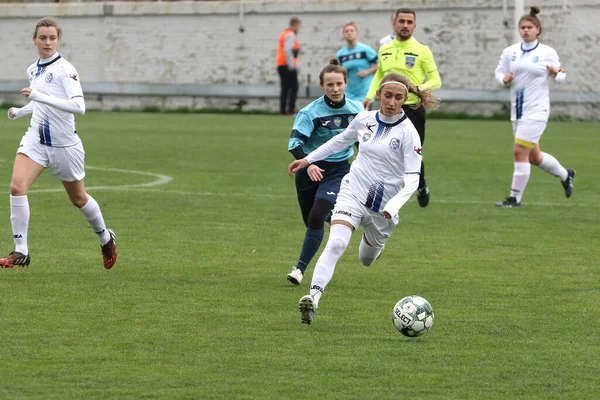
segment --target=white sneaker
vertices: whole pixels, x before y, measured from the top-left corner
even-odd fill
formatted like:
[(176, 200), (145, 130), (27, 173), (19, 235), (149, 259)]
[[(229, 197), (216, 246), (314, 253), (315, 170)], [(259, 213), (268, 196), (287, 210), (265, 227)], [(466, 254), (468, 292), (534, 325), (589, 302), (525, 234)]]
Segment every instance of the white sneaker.
[(303, 275), (300, 269), (299, 269), (294, 266), (292, 270), (288, 275), (287, 273), (287, 280), (291, 283), (295, 285), (300, 285), (302, 281)]
[(314, 301), (311, 295), (305, 295), (299, 300), (298, 307), (300, 311), (301, 315), (301, 322), (305, 324), (310, 325), (313, 321), (315, 314)]

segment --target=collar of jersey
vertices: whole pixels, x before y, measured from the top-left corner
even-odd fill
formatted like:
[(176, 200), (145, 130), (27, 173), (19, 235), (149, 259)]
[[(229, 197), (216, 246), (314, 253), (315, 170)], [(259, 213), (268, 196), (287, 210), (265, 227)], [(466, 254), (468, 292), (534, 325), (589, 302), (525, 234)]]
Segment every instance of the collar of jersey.
[(60, 59), (62, 57), (57, 53), (54, 54), (54, 55), (47, 59), (39, 59), (37, 63), (37, 66), (40, 67), (45, 67), (52, 64), (53, 63)]
[(528, 49), (525, 49), (524, 46), (525, 43), (523, 41), (520, 46), (522, 52), (529, 52), (535, 49), (539, 46), (539, 41), (536, 40), (535, 43), (532, 48)]
[(339, 109), (343, 107), (346, 103), (345, 96), (342, 101), (338, 102), (336, 102), (330, 99), (325, 95), (324, 96), (324, 100), (326, 104), (330, 107), (335, 109)]
[[(399, 124), (407, 118), (406, 114), (403, 112), (399, 114), (389, 117), (383, 115), (382, 114), (380, 119), (380, 112), (378, 111), (375, 116), (378, 123), (382, 124), (388, 127), (393, 127)], [(389, 122), (388, 122), (381, 119), (388, 119), (391, 121)]]
[(401, 41), (396, 38), (398, 37), (394, 37), (393, 43), (397, 46), (407, 46), (411, 44), (412, 42), (416, 40), (412, 35), (409, 39)]

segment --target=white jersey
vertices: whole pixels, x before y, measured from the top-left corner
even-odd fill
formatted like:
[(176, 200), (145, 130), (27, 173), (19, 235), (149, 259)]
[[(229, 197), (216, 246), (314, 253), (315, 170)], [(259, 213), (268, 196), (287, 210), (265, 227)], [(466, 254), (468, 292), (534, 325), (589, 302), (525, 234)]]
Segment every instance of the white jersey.
[(391, 118), (380, 115), (378, 111), (367, 111), (357, 114), (355, 118), (345, 130), (309, 154), (306, 158), (311, 164), (358, 141), (359, 147), (358, 155), (351, 165), (350, 172), (343, 178), (342, 185), (346, 187), (358, 201), (371, 210), (378, 212), (383, 209), (389, 200), (400, 192), (403, 186), (406, 175), (419, 175), (421, 166), (421, 142), (416, 129), (404, 113), (393, 123), (383, 122)]
[(379, 43), (379, 47), (383, 46), (385, 44), (389, 43), (393, 41), (395, 37), (395, 34), (388, 34), (379, 40), (378, 45)]
[[(533, 43), (518, 43), (510, 46), (503, 50), (499, 63), (495, 71), (495, 78), (502, 85), (505, 73), (513, 72), (514, 76), (513, 80), (510, 84), (511, 112), (511, 120), (514, 121), (522, 119), (544, 121), (548, 121), (550, 111), (549, 88), (549, 83), (551, 79), (547, 70), (547, 66), (553, 66), (560, 68), (559, 57), (554, 49), (537, 41)], [(554, 80), (558, 83), (562, 82), (565, 78), (564, 72), (560, 72)]]
[[(68, 100), (78, 97), (84, 98), (77, 71), (69, 62), (57, 54), (52, 60), (45, 62), (39, 60), (27, 69), (27, 73), (30, 83), (29, 87), (44, 95), (63, 100)], [(33, 101), (33, 111), (30, 126), (25, 134), (47, 146), (58, 147), (66, 147), (75, 145), (81, 141), (76, 132), (74, 115), (70, 113), (37, 101)]]

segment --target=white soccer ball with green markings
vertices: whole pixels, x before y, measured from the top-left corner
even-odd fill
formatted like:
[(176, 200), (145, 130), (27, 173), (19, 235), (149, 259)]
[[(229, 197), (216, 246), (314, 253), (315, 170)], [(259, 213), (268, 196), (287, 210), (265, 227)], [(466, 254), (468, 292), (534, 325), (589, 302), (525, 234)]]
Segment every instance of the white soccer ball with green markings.
[(396, 303), (393, 309), (392, 316), (392, 320), (395, 328), (404, 335), (410, 337), (414, 337), (422, 335), (430, 331), (434, 321), (434, 314), (432, 306), (427, 300), (419, 296), (414, 295), (405, 297)]

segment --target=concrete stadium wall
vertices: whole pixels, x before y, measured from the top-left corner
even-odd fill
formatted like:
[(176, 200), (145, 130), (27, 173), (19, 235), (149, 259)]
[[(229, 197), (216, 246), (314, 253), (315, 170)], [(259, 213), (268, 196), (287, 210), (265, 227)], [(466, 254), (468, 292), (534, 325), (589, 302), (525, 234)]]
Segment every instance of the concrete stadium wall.
[[(44, 3), (0, 4), (0, 34), (5, 40), (4, 54), (0, 66), (0, 82), (26, 82), (24, 71), (37, 57), (31, 38), (35, 22), (43, 16), (50, 15), (60, 18), (64, 33), (60, 52), (78, 68), (85, 89), (86, 82), (263, 85), (279, 85), (274, 61), (278, 37), (292, 15), (303, 20), (299, 36), (301, 51), (299, 66), (301, 85), (316, 84), (320, 70), (343, 44), (342, 26), (352, 19), (359, 25), (359, 40), (373, 46), (383, 36), (391, 32), (389, 17), (398, 4), (394, 1), (334, 0), (315, 2), (293, 0), (249, 1), (245, 1)], [(416, 38), (430, 46), (436, 59), (445, 89), (499, 89), (492, 77), (502, 49), (514, 42), (513, 10), (503, 13), (502, 0), (439, 0), (435, 2), (416, 0), (409, 3), (417, 12)], [(600, 20), (600, 2), (596, 0), (544, 1), (541, 16), (544, 30), (542, 40), (557, 50), (568, 76), (568, 85), (557, 85), (553, 90), (593, 92), (593, 85), (600, 80), (600, 70), (594, 67), (600, 60), (600, 31), (596, 22)], [(239, 105), (241, 99), (231, 98), (182, 96), (97, 96), (86, 97), (89, 108), (137, 108), (147, 106), (203, 108)], [(553, 112), (600, 119), (598, 104), (572, 104), (554, 105)], [(489, 114), (506, 108), (508, 104), (452, 104), (445, 102), (443, 110)], [(245, 108), (277, 109), (275, 98), (248, 99)], [(23, 102), (15, 95), (0, 94), (1, 99)], [(300, 100), (300, 106), (308, 102), (309, 98)]]

